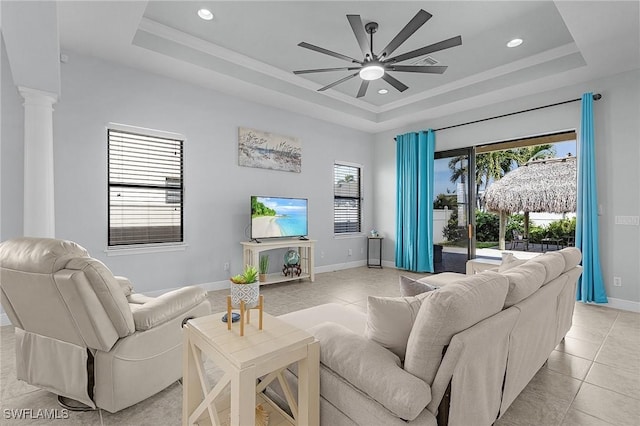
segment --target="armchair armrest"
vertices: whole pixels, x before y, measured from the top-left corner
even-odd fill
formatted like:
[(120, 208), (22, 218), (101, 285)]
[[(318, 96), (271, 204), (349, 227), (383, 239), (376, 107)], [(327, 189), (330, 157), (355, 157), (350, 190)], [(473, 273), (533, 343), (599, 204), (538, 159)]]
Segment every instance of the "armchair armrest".
[(325, 322), (308, 330), (320, 341), (320, 355), (321, 363), (339, 375), (353, 386), (369, 396), (400, 418), (409, 421), (413, 420), (424, 410), (431, 399), (431, 390), (427, 383), (407, 372), (401, 367), (399, 357), (385, 348), (337, 323)]
[(129, 279), (125, 277), (121, 276), (114, 276), (114, 277), (120, 286), (121, 290), (122, 289), (123, 293), (126, 297), (130, 295), (133, 291), (133, 287)]
[(164, 323), (188, 311), (205, 300), (207, 294), (205, 290), (195, 286), (190, 286), (169, 292), (155, 298), (148, 302), (141, 305), (137, 309), (133, 311), (133, 315), (136, 331), (142, 331), (150, 329), (157, 325)]

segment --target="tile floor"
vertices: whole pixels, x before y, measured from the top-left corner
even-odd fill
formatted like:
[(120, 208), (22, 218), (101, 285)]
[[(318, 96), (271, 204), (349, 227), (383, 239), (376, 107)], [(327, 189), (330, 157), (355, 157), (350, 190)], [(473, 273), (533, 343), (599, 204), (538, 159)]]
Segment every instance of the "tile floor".
[[(576, 303), (573, 326), (563, 344), (559, 345), (549, 359), (496, 425), (575, 426), (640, 425), (640, 314)], [(155, 396), (113, 415), (102, 410), (82, 413), (72, 412), (66, 420), (9, 420), (6, 410), (25, 408), (34, 410), (58, 408), (55, 395), (15, 380), (14, 334), (11, 326), (0, 327), (0, 425), (118, 425), (180, 425), (182, 388), (177, 382)], [(261, 288), (267, 312), (278, 315), (324, 303), (333, 302), (353, 305), (362, 310), (366, 310), (366, 295), (399, 296), (398, 278), (403, 272), (392, 269), (355, 268), (316, 275), (316, 283), (307, 282), (275, 284)], [(210, 293), (214, 311), (223, 311), (227, 289)]]

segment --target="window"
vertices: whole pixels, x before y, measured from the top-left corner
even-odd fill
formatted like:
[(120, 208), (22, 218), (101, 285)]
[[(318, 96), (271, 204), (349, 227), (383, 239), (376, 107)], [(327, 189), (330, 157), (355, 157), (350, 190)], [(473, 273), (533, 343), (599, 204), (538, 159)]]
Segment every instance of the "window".
[(177, 138), (163, 137), (113, 129), (108, 130), (108, 246), (183, 242), (183, 204), (184, 196), (183, 173), (183, 140)]
[(352, 164), (340, 163), (334, 163), (334, 233), (338, 234), (357, 233), (361, 232), (361, 166)]

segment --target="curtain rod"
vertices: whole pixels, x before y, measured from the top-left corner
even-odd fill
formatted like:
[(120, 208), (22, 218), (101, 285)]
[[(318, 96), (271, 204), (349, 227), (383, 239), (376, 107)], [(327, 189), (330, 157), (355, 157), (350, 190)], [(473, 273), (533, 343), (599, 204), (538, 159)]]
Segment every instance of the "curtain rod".
[[(528, 109), (505, 114), (487, 118), (477, 120), (459, 124), (449, 126), (436, 129), (433, 131), (440, 131), (449, 129), (468, 125), (491, 120), (510, 116), (532, 111), (561, 105), (574, 102), (581, 101), (583, 98), (577, 98), (569, 100), (552, 104), (546, 105)], [(593, 95), (593, 100), (597, 101), (603, 97), (598, 93)]]

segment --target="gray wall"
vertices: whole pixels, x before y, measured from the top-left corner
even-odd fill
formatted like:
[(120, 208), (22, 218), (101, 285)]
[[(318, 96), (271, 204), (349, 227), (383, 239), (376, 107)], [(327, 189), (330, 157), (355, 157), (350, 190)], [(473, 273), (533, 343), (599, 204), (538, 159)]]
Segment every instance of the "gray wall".
[[(322, 271), (364, 264), (366, 238), (333, 238), (333, 162), (339, 160), (362, 164), (364, 176), (364, 230), (369, 229), (373, 205), (368, 201), (372, 192), (372, 168), (371, 135), (304, 116), (227, 96), (214, 91), (70, 52), (68, 63), (62, 65), (62, 94), (54, 113), (54, 148), (56, 237), (78, 242), (110, 267), (114, 274), (129, 276), (138, 292), (153, 292), (190, 284), (220, 283), (243, 268), (240, 241), (248, 239), (245, 232), (250, 222), (250, 194), (309, 198), (309, 237), (316, 240), (316, 264)], [(108, 256), (105, 252), (107, 241), (107, 205), (106, 126), (111, 122), (179, 133), (185, 135), (185, 235), (187, 248), (183, 251)], [(2, 175), (3, 239), (21, 234), (22, 180), (16, 180), (15, 190), (7, 191), (8, 176), (22, 173), (21, 99), (3, 71), (3, 123), (11, 123), (11, 128), (3, 128), (3, 167)], [(242, 167), (237, 165), (237, 139), (239, 126), (299, 137), (302, 143), (302, 173), (294, 173)], [(231, 272), (223, 271), (224, 262), (230, 262)], [(276, 266), (281, 260), (274, 256), (271, 263)]]
[[(600, 248), (602, 268), (608, 297), (625, 301), (640, 302), (640, 227), (614, 225), (615, 215), (640, 215), (640, 143), (640, 70), (630, 72), (500, 104), (490, 107), (416, 124), (376, 135), (374, 150), (375, 225), (389, 237), (385, 241), (385, 261), (394, 262), (395, 194), (395, 145), (392, 137), (406, 132), (430, 128), (438, 128), (580, 97), (585, 92), (601, 93), (604, 98), (594, 103), (598, 198), (603, 210), (600, 220)], [(468, 146), (569, 129), (580, 129), (580, 101), (564, 105), (443, 131), (436, 132), (436, 151)], [(612, 287), (614, 275), (622, 278), (623, 287)]]
[(11, 72), (4, 47), (4, 39), (2, 45), (0, 61), (1, 73), (1, 100), (0, 165), (0, 194), (1, 198), (0, 209), (0, 242), (23, 234), (23, 164), (24, 160), (23, 141), (24, 111), (22, 105), (23, 100), (13, 84)]

